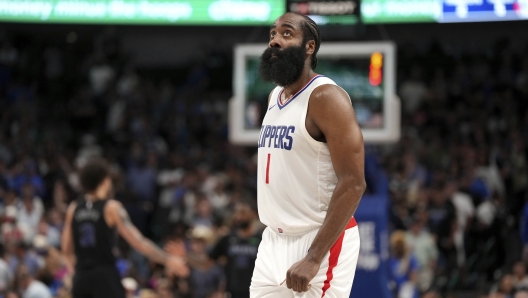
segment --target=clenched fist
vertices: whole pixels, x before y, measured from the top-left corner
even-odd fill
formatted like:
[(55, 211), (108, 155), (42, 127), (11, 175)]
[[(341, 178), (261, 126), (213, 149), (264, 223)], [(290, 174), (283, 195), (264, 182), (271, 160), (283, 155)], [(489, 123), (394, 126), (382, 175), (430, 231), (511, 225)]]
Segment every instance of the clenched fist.
[(304, 292), (308, 291), (311, 286), (310, 283), (320, 269), (320, 263), (305, 257), (300, 261), (292, 265), (288, 271), (287, 270), (286, 283), (288, 288), (296, 292)]

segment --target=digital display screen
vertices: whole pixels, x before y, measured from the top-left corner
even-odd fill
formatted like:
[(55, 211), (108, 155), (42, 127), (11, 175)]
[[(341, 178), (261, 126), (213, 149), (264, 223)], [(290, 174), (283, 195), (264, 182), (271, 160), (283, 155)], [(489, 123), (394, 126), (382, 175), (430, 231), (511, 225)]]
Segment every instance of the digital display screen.
[(359, 19), (359, 0), (286, 0), (286, 11), (298, 13), (309, 16), (311, 18), (319, 25), (329, 25), (333, 24), (340, 25), (345, 25), (356, 24)]
[(528, 0), (363, 0), (361, 4), (361, 18), (364, 23), (395, 23), (418, 22), (470, 22), (493, 21), (528, 20)]
[(459, 0), (444, 0), (442, 4), (442, 13), (440, 22), (464, 22), (487, 21), (496, 21), (519, 20), (528, 19), (528, 0), (467, 0), (463, 1)]
[(393, 23), (416, 22), (436, 22), (436, 18), (441, 15), (441, 6), (438, 0), (363, 0), (361, 3), (361, 18), (364, 23)]
[[(379, 53), (375, 53), (368, 57), (319, 57), (316, 72), (326, 76), (331, 79), (348, 93), (352, 101), (358, 122), (362, 128), (383, 128), (383, 113), (384, 89), (385, 83), (382, 78), (383, 68), (383, 56)], [(264, 82), (258, 75), (258, 69), (259, 59), (256, 57), (250, 57), (246, 62), (246, 80), (245, 85), (246, 99), (245, 129), (260, 129), (261, 123), (267, 109), (268, 100), (268, 96), (275, 86), (274, 84)], [(271, 98), (272, 102), (277, 98)]]
[(17, 22), (61, 23), (102, 24), (149, 24), (168, 25), (172, 24), (191, 25), (265, 25), (272, 24), (274, 20), (285, 12), (285, 0), (0, 0), (0, 21)]

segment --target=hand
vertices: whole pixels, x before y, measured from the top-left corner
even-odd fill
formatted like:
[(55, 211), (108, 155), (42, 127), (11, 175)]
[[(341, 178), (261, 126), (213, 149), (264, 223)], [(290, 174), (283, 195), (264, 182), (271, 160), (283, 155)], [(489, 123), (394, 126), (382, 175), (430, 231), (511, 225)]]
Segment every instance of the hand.
[(171, 276), (186, 277), (189, 275), (189, 269), (185, 262), (183, 258), (174, 256), (170, 256), (165, 266), (167, 275)]
[(288, 271), (287, 270), (286, 283), (288, 288), (296, 292), (305, 292), (309, 290), (311, 286), (310, 283), (320, 269), (320, 263), (307, 258), (303, 258), (302, 260), (292, 265)]
[(176, 256), (184, 258), (186, 255), (186, 250), (184, 242), (180, 240), (170, 240), (165, 244), (164, 249), (167, 253), (173, 256)]

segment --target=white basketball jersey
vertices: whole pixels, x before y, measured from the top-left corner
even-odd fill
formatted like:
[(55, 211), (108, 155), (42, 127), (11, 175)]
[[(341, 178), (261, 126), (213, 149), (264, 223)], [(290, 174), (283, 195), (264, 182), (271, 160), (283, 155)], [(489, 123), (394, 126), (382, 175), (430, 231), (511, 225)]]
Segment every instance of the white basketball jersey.
[(301, 234), (320, 227), (324, 220), (332, 194), (337, 183), (337, 178), (331, 160), (327, 144), (313, 139), (309, 134), (306, 128), (305, 123), (310, 95), (315, 88), (321, 85), (328, 84), (337, 85), (330, 79), (321, 75), (316, 75), (307, 84), (284, 104), (279, 103), (284, 88), (278, 87), (273, 90), (265, 117), (261, 129), (258, 144), (258, 206), (260, 221), (277, 233), (292, 234)]

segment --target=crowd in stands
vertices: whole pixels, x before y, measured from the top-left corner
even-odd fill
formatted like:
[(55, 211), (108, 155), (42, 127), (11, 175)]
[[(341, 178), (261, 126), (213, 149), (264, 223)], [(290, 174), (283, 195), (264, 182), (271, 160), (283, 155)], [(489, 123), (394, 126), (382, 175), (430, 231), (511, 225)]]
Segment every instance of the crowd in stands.
[(480, 297), (526, 297), (528, 293), (526, 270), (527, 216), (525, 201), (528, 197), (528, 163), (528, 47), (523, 51), (514, 51), (506, 41), (500, 41), (490, 51), (479, 53), (452, 52), (449, 56), (439, 44), (433, 44), (427, 52), (421, 53), (409, 46), (403, 46), (399, 51), (398, 93), (403, 107), (402, 139), (397, 145), (385, 147), (381, 157), (390, 180), (392, 234), (390, 241), (393, 255), (390, 265), (395, 284), (393, 290), (407, 297), (413, 297), (432, 289), (431, 296), (435, 292), (447, 294), (457, 289), (478, 289)]
[[(71, 275), (60, 254), (60, 235), (68, 203), (79, 198), (81, 191), (76, 171), (93, 156), (104, 156), (113, 165), (114, 198), (124, 203), (134, 223), (141, 231), (172, 254), (185, 255), (191, 268), (190, 277), (183, 279), (170, 279), (156, 266), (120, 241), (118, 266), (128, 297), (175, 297), (220, 298), (227, 291), (235, 298), (245, 297), (262, 228), (256, 217), (256, 149), (233, 146), (227, 141), (227, 102), (231, 92), (215, 88), (211, 74), (218, 70), (218, 64), (194, 63), (183, 80), (154, 80), (141, 75), (123, 50), (115, 30), (105, 29), (85, 54), (72, 50), (69, 46), (49, 45), (41, 40), (21, 39), (5, 34), (0, 35), (0, 297), (70, 297)], [(458, 290), (480, 290), (479, 296), (492, 298), (527, 297), (528, 285), (526, 244), (528, 237), (525, 202), (528, 188), (528, 51), (514, 54), (508, 46), (498, 46), (488, 53), (447, 54), (438, 44), (423, 53), (405, 45), (398, 52), (398, 93), (403, 103), (402, 138), (397, 144), (372, 147), (389, 178), (391, 223), (390, 262), (391, 288), (396, 297), (442, 297)], [(224, 67), (229, 72), (232, 66), (226, 61)]]
[(117, 264), (129, 297), (221, 297), (227, 290), (235, 298), (248, 289), (262, 227), (256, 222), (256, 164), (253, 159), (255, 151), (230, 145), (227, 140), (227, 101), (229, 93), (209, 87), (211, 69), (200, 60), (189, 71), (182, 81), (161, 80), (155, 81), (139, 75), (121, 48), (119, 39), (111, 27), (93, 40), (93, 47), (84, 53), (70, 45), (49, 45), (35, 37), (27, 39), (0, 33), (0, 249), (0, 297), (22, 297), (26, 298), (69, 297), (72, 274), (64, 264), (60, 251), (61, 233), (68, 204), (82, 196), (77, 172), (90, 158), (102, 156), (111, 163), (115, 199), (123, 203), (138, 229), (172, 254), (185, 255), (192, 270), (187, 279), (168, 279), (161, 268), (153, 265), (122, 241), (118, 241), (119, 259)]

